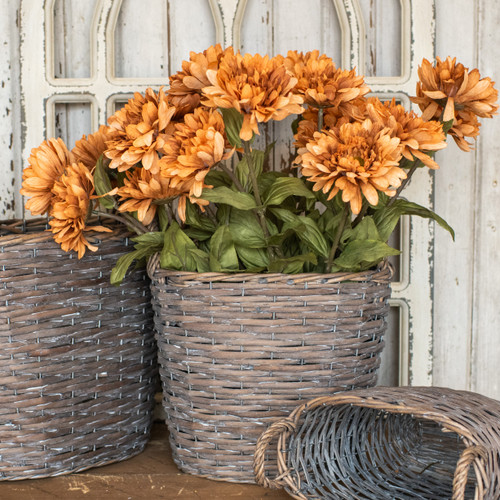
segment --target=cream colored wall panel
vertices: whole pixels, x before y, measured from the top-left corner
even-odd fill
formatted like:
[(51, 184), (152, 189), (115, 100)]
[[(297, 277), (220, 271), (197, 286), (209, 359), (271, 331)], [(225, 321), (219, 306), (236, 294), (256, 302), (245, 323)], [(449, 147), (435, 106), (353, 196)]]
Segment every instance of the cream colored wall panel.
[(169, 74), (170, 30), (167, 0), (143, 0), (139, 3), (135, 0), (122, 0), (116, 24), (114, 35), (114, 53), (115, 75), (120, 78), (162, 78), (167, 80)]
[(169, 12), (170, 47), (170, 64), (171, 74), (181, 70), (182, 61), (188, 59), (191, 51), (199, 52), (216, 43), (216, 29), (213, 17), (208, 0), (189, 0), (189, 8), (186, 8), (186, 0), (168, 0)]
[(20, 138), (21, 134), (19, 100), (19, 68), (18, 64), (19, 58), (19, 33), (16, 28), (18, 15), (19, 2), (14, 0), (2, 5), (2, 12), (0, 16), (0, 148), (1, 152), (0, 171), (0, 219), (12, 218), (17, 210), (18, 214), (21, 208), (16, 191), (21, 168), (20, 161)]
[[(477, 150), (477, 165), (475, 207), (476, 218), (475, 225), (473, 305), (471, 389), (500, 399), (500, 308), (499, 304), (500, 290), (500, 170), (498, 162), (500, 155), (500, 116), (481, 126), (481, 138)], [(478, 48), (477, 55), (478, 66), (483, 75), (493, 75), (498, 87), (500, 80), (500, 32), (498, 28), (500, 21), (500, 8), (496, 2), (493, 6), (491, 1), (480, 0), (477, 21)]]
[(359, 71), (368, 76), (389, 77), (401, 76), (401, 50), (402, 22), (401, 12), (402, 8), (400, 0), (359, 0), (360, 7), (363, 15), (365, 25), (366, 49), (365, 67)]
[(97, 0), (87, 0), (83, 2), (77, 2), (69, 0), (54, 0), (53, 5), (53, 21), (50, 25), (53, 31), (54, 47), (52, 59), (54, 63), (51, 76), (57, 78), (87, 78), (91, 76), (92, 47), (91, 34), (94, 14)]
[[(435, 172), (435, 209), (454, 229), (456, 233), (454, 242), (447, 232), (437, 228), (435, 232), (434, 291), (434, 384), (441, 386), (447, 386), (459, 389), (470, 388), (473, 299), (473, 270), (476, 216), (475, 208), (477, 161), (475, 152), (465, 153), (458, 148), (450, 137), (448, 148), (438, 153), (436, 158), (441, 168)], [(476, 18), (476, 5), (468, 0), (438, 0), (436, 7), (436, 31), (437, 35), (436, 54), (442, 58), (454, 56), (469, 68), (475, 67), (477, 63)], [(454, 11), (453, 22), (450, 22), (450, 11)], [(488, 121), (483, 129), (489, 128), (493, 124)]]

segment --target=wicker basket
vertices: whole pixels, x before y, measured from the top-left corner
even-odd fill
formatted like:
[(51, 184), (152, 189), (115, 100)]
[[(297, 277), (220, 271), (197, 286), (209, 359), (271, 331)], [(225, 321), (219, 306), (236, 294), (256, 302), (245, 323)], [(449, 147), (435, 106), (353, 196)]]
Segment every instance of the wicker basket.
[(156, 269), (152, 275), (152, 294), (165, 408), (174, 460), (183, 471), (213, 479), (241, 482), (255, 482), (253, 471), (253, 453), (258, 436), (271, 421), (286, 415), (303, 399), (322, 394), (375, 385), (383, 342), (390, 289), (391, 269), (385, 265), (375, 271), (352, 274), (304, 274), (300, 275), (187, 273)]
[[(290, 416), (273, 423), (259, 439), (255, 455), (255, 472), (258, 483), (271, 488), (283, 488), (295, 499), (369, 499), (373, 500), (446, 499), (499, 500), (500, 493), (500, 403), (477, 394), (440, 388), (418, 387), (404, 387), (396, 388), (378, 387), (314, 399), (296, 408)], [(266, 454), (270, 446), (278, 451), (272, 459)], [(272, 479), (277, 461), (279, 478)], [(266, 478), (266, 471), (273, 474)]]
[(121, 287), (109, 285), (110, 270), (118, 257), (128, 251), (126, 238), (117, 230), (90, 236), (99, 248), (97, 252), (89, 252), (79, 261), (75, 255), (63, 252), (48, 233), (29, 224), (30, 232), (23, 234), (23, 223), (0, 223), (0, 324), (0, 480), (38, 478), (74, 472), (128, 458), (142, 451), (148, 439), (151, 425), (157, 367), (149, 289), (149, 285), (144, 272), (135, 272), (128, 276)]

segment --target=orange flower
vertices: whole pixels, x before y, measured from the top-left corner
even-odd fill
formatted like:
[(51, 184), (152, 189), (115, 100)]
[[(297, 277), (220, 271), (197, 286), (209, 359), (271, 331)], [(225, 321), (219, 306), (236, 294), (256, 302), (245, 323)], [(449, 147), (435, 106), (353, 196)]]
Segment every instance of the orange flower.
[(374, 122), (391, 129), (391, 136), (399, 138), (403, 156), (410, 161), (414, 161), (416, 157), (421, 160), (423, 164), (432, 169), (439, 168), (438, 164), (426, 153), (439, 150), (446, 147), (446, 139), (440, 122), (432, 120), (426, 121), (419, 117), (412, 111), (406, 111), (402, 105), (396, 104), (395, 99), (382, 103), (378, 98), (368, 98), (366, 106), (366, 111), (369, 118)]
[(52, 218), (49, 222), (54, 239), (64, 251), (76, 251), (80, 259), (85, 253), (87, 247), (94, 252), (98, 248), (91, 245), (84, 235), (84, 231), (92, 230), (97, 231), (110, 231), (110, 229), (100, 226), (86, 226), (87, 219), (92, 209), (91, 199), (94, 191), (93, 178), (90, 171), (82, 162), (69, 164), (65, 171), (55, 183), (53, 187), (54, 198), (50, 214)]
[(337, 69), (331, 58), (324, 55), (318, 55), (320, 51), (316, 50), (305, 54), (294, 51), (289, 51), (284, 63), (288, 70), (297, 78), (298, 82), (294, 89), (295, 92), (303, 96), (306, 104), (317, 107), (333, 107), (341, 109), (343, 115), (355, 117), (358, 106), (357, 101), (370, 91), (362, 76), (357, 76), (354, 70), (345, 70)]
[(172, 117), (176, 110), (167, 104), (167, 99), (162, 88), (157, 95), (152, 89), (147, 89), (145, 97), (138, 93), (125, 106), (110, 117), (108, 121), (113, 137), (107, 144), (106, 156), (111, 159), (110, 168), (116, 168), (120, 171), (124, 171), (141, 162), (143, 167), (155, 173), (159, 171), (159, 154), (165, 141), (173, 130)]
[(99, 158), (105, 151), (107, 149), (106, 142), (111, 140), (114, 136), (114, 134), (110, 128), (104, 125), (101, 125), (97, 132), (94, 133), (87, 136), (84, 135), (80, 140), (76, 141), (75, 146), (72, 150), (75, 160), (82, 163), (91, 169), (95, 166)]
[(285, 69), (282, 57), (269, 58), (268, 56), (252, 55), (227, 52), (221, 60), (217, 71), (213, 70), (207, 70), (206, 74), (212, 86), (203, 87), (203, 94), (207, 100), (203, 103), (210, 107), (233, 108), (243, 115), (243, 122), (239, 137), (246, 141), (250, 140), (254, 133), (259, 134), (258, 123), (274, 120), (281, 120), (292, 114), (299, 114), (304, 110), (301, 106), (303, 98), (291, 92), (297, 81)]
[(26, 208), (30, 210), (33, 215), (42, 215), (49, 211), (52, 200), (54, 196), (52, 190), (54, 184), (62, 174), (67, 165), (73, 161), (73, 155), (67, 148), (64, 142), (60, 138), (56, 139), (52, 139), (45, 141), (38, 147), (32, 149), (31, 154), (28, 160), (29, 166), (23, 170), (23, 180), (21, 194), (31, 198), (25, 203)]
[(411, 99), (417, 104), (423, 112), (422, 116), (423, 120), (440, 119), (445, 122), (453, 119), (453, 125), (449, 132), (453, 137), (458, 146), (465, 151), (470, 151), (471, 144), (466, 141), (464, 137), (476, 137), (479, 133), (479, 123), (476, 117), (491, 118), (496, 112), (498, 108), (497, 101), (498, 91), (493, 87), (493, 83), (489, 77), (481, 79), (478, 69), (470, 71), (461, 64), (457, 64), (455, 58), (448, 57), (443, 61), (438, 57), (434, 66), (425, 58), (418, 70), (419, 80), (416, 90), (417, 96)]
[[(123, 203), (119, 207), (119, 212), (133, 212), (137, 211), (137, 218), (146, 226), (150, 224), (156, 215), (158, 204), (165, 203), (178, 199), (178, 213), (182, 221), (185, 221), (186, 192), (171, 187), (169, 179), (159, 174), (153, 174), (149, 171), (141, 168), (127, 171), (124, 186), (118, 189), (117, 193)], [(206, 204), (209, 204), (204, 200), (200, 200)]]
[(314, 133), (314, 140), (307, 144), (305, 151), (299, 151), (301, 154), (298, 160), (302, 163), (302, 174), (314, 183), (313, 190), (317, 191), (322, 190), (331, 199), (342, 190), (342, 200), (349, 203), (353, 213), (358, 215), (362, 206), (362, 193), (370, 204), (374, 205), (378, 204), (378, 192), (381, 191), (390, 196), (394, 195), (394, 188), (398, 187), (406, 176), (405, 171), (397, 166), (402, 155), (398, 137), (391, 137), (388, 129), (367, 119), (363, 122), (347, 123), (333, 130)]
[[(302, 115), (303, 119), (298, 123), (297, 132), (294, 136), (295, 140), (295, 146), (299, 149), (305, 147), (307, 143), (313, 140), (314, 133), (318, 131), (318, 108), (312, 107), (308, 107)], [(352, 119), (344, 115), (336, 108), (325, 108), (323, 111), (323, 126), (322, 130), (328, 130), (336, 126), (338, 127), (344, 123), (350, 122)]]
[(225, 151), (228, 147), (224, 134), (224, 123), (221, 115), (218, 111), (201, 108), (196, 108), (193, 113), (185, 115), (183, 123), (176, 124), (174, 133), (165, 144), (164, 149), (165, 154), (161, 159), (160, 163), (162, 175), (170, 179), (170, 186), (188, 192), (191, 197), (199, 197), (205, 185), (204, 181), (206, 176), (212, 167), (221, 161), (227, 159), (232, 155), (233, 151)]
[(226, 52), (234, 53), (232, 47), (222, 50), (220, 43), (200, 53), (191, 52), (189, 61), (182, 61), (182, 71), (177, 72), (175, 75), (170, 76), (170, 88), (167, 90), (168, 100), (170, 104), (176, 107), (177, 111), (176, 116), (183, 115), (191, 112), (200, 105), (201, 93), (203, 88), (211, 84), (206, 75), (207, 70), (217, 70), (221, 59)]

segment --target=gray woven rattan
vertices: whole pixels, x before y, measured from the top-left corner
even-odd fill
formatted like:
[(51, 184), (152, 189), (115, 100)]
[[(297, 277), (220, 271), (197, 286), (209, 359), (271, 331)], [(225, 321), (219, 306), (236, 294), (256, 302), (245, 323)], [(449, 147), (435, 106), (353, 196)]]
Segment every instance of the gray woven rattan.
[[(254, 467), (258, 483), (271, 488), (283, 488), (295, 499), (399, 500), (420, 499), (434, 500), (451, 499), (499, 500), (500, 496), (500, 403), (475, 393), (441, 388), (417, 387), (377, 388), (359, 389), (347, 393), (317, 398), (299, 406), (288, 417), (273, 423), (260, 437), (256, 449)], [(270, 447), (277, 450), (274, 455), (268, 453)], [(279, 471), (276, 475), (276, 461)]]
[(74, 472), (128, 458), (142, 451), (148, 439), (151, 426), (157, 368), (149, 285), (144, 272), (132, 272), (120, 287), (109, 285), (110, 271), (119, 256), (130, 250), (125, 237), (118, 231), (89, 236), (100, 249), (96, 252), (89, 252), (79, 261), (74, 254), (64, 253), (53, 240), (51, 234), (28, 223), (29, 232), (23, 234), (26, 223), (5, 223), (0, 223), (0, 369), (0, 480), (37, 478)]
[(322, 394), (375, 385), (388, 310), (391, 270), (385, 265), (378, 270), (361, 273), (284, 275), (280, 274), (207, 274), (175, 272), (156, 269), (152, 275), (152, 294), (165, 408), (174, 460), (182, 471), (214, 479), (241, 482), (253, 482), (253, 452), (258, 436), (272, 420), (286, 416), (301, 400)]

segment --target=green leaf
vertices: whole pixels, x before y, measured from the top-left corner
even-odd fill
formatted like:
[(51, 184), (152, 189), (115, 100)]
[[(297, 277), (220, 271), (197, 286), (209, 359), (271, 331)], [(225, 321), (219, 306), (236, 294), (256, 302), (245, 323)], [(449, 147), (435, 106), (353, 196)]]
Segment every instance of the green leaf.
[(392, 255), (399, 255), (399, 251), (390, 247), (385, 243), (379, 240), (355, 240), (348, 243), (343, 250), (341, 254), (334, 262), (338, 269), (355, 272), (368, 269), (377, 264), (385, 258)]
[(143, 246), (153, 248), (153, 252), (160, 250), (163, 245), (164, 239), (164, 232), (159, 231), (157, 232), (150, 232), (131, 238), (134, 243), (136, 243), (135, 248), (137, 249)]
[(249, 190), (248, 189), (251, 183), (249, 169), (246, 156), (244, 157), (235, 165), (235, 174), (238, 180), (245, 190)]
[(243, 115), (233, 108), (219, 108), (220, 111), (223, 117), (225, 128), (226, 135), (230, 143), (234, 147), (241, 148), (242, 144), (240, 136), (239, 136), (243, 122)]
[(157, 208), (158, 219), (161, 231), (165, 231), (167, 229), (169, 222), (168, 217), (166, 211), (165, 205), (159, 205)]
[(285, 223), (282, 229), (283, 232), (290, 228), (294, 230), (297, 235), (315, 254), (327, 257), (329, 253), (329, 248), (326, 240), (315, 221), (305, 216), (297, 216), (288, 210), (276, 208), (271, 208), (270, 211), (277, 217)]
[(402, 199), (398, 199), (391, 205), (376, 210), (373, 217), (381, 238), (383, 241), (387, 241), (394, 230), (399, 220), (402, 215), (413, 215), (434, 220), (442, 227), (450, 233), (453, 239), (455, 238), (454, 230), (450, 227), (446, 221), (432, 211), (415, 203)]
[(253, 161), (253, 166), (256, 177), (258, 177), (262, 174), (263, 170), (264, 162), (267, 155), (267, 153), (259, 150), (252, 150), (251, 156)]
[(288, 238), (295, 234), (295, 231), (290, 228), (285, 231), (274, 235), (269, 238), (268, 237), (267, 244), (269, 246), (282, 246), (284, 241)]
[[(269, 258), (267, 250), (263, 249), (250, 248), (237, 245), (234, 245), (239, 258), (247, 270), (254, 269), (259, 269), (263, 270), (268, 268), (269, 263)], [(253, 271), (256, 272), (261, 272), (259, 271)]]
[(349, 240), (357, 240), (368, 239), (384, 241), (381, 237), (378, 230), (378, 229), (372, 216), (365, 216), (357, 226), (350, 232), (349, 236)]
[(219, 227), (213, 235), (210, 241), (210, 270), (218, 272), (238, 270), (239, 266), (238, 258), (229, 227), (224, 225)]
[(447, 121), (442, 123), (442, 127), (443, 131), (445, 134), (446, 135), (452, 127), (454, 122), (454, 119), (451, 119)]
[(309, 263), (315, 265), (317, 264), (317, 259), (314, 254), (309, 252), (305, 254), (296, 256), (279, 259), (274, 260), (269, 266), (269, 272), (296, 274), (303, 271), (304, 264)]
[(315, 194), (307, 188), (302, 179), (295, 177), (278, 177), (270, 187), (265, 196), (263, 201), (264, 205), (280, 205), (288, 196), (299, 196), (316, 199)]
[(125, 276), (127, 271), (134, 261), (143, 259), (155, 253), (155, 250), (151, 251), (151, 248), (145, 246), (124, 255), (119, 258), (111, 272), (110, 280), (111, 284), (116, 285), (120, 285), (123, 280)]
[(187, 199), (186, 206), (186, 225), (191, 228), (199, 229), (213, 234), (216, 230), (216, 226), (214, 222), (206, 215), (201, 214), (199, 209), (197, 205), (193, 204)]
[(200, 197), (201, 198), (216, 203), (223, 203), (242, 210), (248, 210), (256, 208), (257, 206), (252, 195), (245, 193), (231, 190), (229, 187), (221, 186), (211, 189), (204, 189)]
[(191, 258), (195, 261), (196, 265), (196, 271), (201, 273), (210, 272), (209, 254), (206, 252), (198, 248), (193, 249), (191, 248), (187, 250)]
[(221, 186), (225, 186), (227, 187), (231, 186), (232, 182), (230, 178), (226, 172), (219, 170), (211, 169), (206, 176), (204, 181), (206, 185), (210, 185), (216, 188)]
[(229, 226), (234, 244), (248, 248), (266, 248), (266, 241), (263, 231), (254, 214), (248, 211), (232, 210), (229, 222)]
[(113, 197), (108, 195), (104, 196), (108, 193), (113, 189), (108, 175), (104, 166), (102, 154), (98, 160), (94, 172), (94, 184), (96, 193), (99, 197), (99, 203), (105, 208), (109, 209), (114, 208), (115, 204)]
[(192, 252), (197, 250), (195, 243), (181, 230), (177, 222), (174, 221), (164, 234), (164, 245), (160, 257), (160, 264), (162, 268), (167, 269), (190, 271), (198, 271), (197, 261), (193, 256)]

